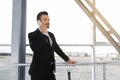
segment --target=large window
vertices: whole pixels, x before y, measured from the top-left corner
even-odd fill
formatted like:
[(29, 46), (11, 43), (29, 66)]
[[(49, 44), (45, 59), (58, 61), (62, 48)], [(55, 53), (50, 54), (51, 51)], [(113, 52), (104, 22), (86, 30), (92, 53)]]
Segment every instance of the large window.
[(10, 78), (9, 74), (10, 76), (10, 68), (9, 70), (10, 67), (6, 66), (8, 67), (3, 66), (3, 64), (9, 64), (10, 63), (10, 59), (11, 55), (10, 57), (11, 51), (11, 37), (12, 23), (12, 0), (1, 0), (0, 3), (0, 80), (9, 80)]
[[(119, 30), (120, 23), (119, 25), (120, 18), (118, 17), (120, 17), (119, 13), (120, 15), (119, 8), (120, 5), (119, 4), (120, 1), (116, 0), (112, 1), (114, 0), (106, 0), (104, 1), (100, 0), (96, 0), (96, 7), (100, 12), (106, 19), (116, 31), (120, 36), (120, 28)], [(104, 46), (97, 46), (96, 49), (96, 55), (101, 59), (105, 59), (106, 61), (109, 60), (115, 60), (119, 59), (119, 54), (115, 49), (114, 47), (110, 46), (106, 46), (102, 45)], [(108, 41), (98, 29), (97, 28), (96, 33), (97, 37), (96, 35), (96, 41), (99, 42), (108, 42)]]
[[(36, 19), (36, 15), (41, 11), (47, 11), (49, 15), (50, 19), (50, 26), (49, 31), (53, 32), (56, 38), (58, 44), (65, 44), (65, 46), (60, 46), (67, 55), (72, 56), (72, 55), (77, 56), (80, 54), (85, 55), (85, 54), (90, 55), (91, 53), (90, 49), (91, 50), (90, 46), (83, 46), (85, 47), (80, 46), (76, 46), (76, 44), (91, 44), (91, 36), (92, 30), (91, 32), (92, 22), (87, 17), (84, 13), (78, 6), (74, 0), (52, 0), (54, 1), (46, 0), (28, 0), (27, 3), (27, 26), (26, 43), (29, 44), (28, 41), (28, 33), (33, 31), (37, 29), (38, 28)], [(33, 53), (29, 47), (27, 45), (26, 52), (30, 54)], [(75, 44), (75, 46), (66, 46), (66, 44)], [(27, 61), (29, 61), (29, 58), (27, 58)], [(76, 54), (73, 54), (74, 53)]]
[[(97, 77), (95, 78), (100, 80), (106, 78), (108, 78), (109, 79), (108, 75), (112, 73), (114, 75), (109, 78), (112, 79), (114, 78), (116, 79), (120, 78), (117, 76), (120, 74), (118, 68), (119, 70), (118, 62), (116, 66), (112, 65), (116, 70), (110, 71), (111, 67), (106, 64), (102, 63), (95, 65), (94, 64), (95, 73), (98, 73), (96, 74), (91, 74), (94, 73), (93, 68), (93, 64), (86, 64), (86, 62), (91, 63), (91, 62), (93, 58), (93, 54), (95, 57), (95, 61), (98, 62), (111, 62), (118, 61), (120, 60), (120, 56), (116, 50), (111, 46), (104, 46), (104, 44), (101, 46), (95, 46), (95, 55), (92, 51), (93, 47), (92, 43), (93, 35), (93, 24), (87, 16), (82, 10), (76, 3), (74, 0), (27, 0), (26, 29), (26, 44), (28, 44), (29, 44), (28, 37), (28, 33), (34, 31), (38, 28), (36, 20), (36, 15), (41, 11), (47, 11), (49, 15), (50, 19), (50, 26), (49, 31), (53, 32), (55, 36), (58, 43), (62, 49), (70, 58), (79, 62), (82, 63), (82, 61), (86, 65), (82, 64), (79, 66), (57, 66), (57, 71), (56, 75), (58, 80), (65, 79), (67, 80), (66, 73), (67, 69), (71, 70), (73, 74), (72, 75), (74, 79), (78, 80), (79, 78), (88, 80), (92, 80), (92, 75)], [(18, 76), (19, 69), (18, 68), (19, 65), (7, 66), (4, 67), (3, 63), (7, 63), (8, 64), (11, 60), (11, 48), (12, 28), (12, 1), (14, 0), (2, 0), (0, 4), (0, 11), (1, 9), (0, 16), (0, 44), (0, 74), (0, 80), (8, 80), (11, 78), (15, 79), (14, 78)], [(97, 8), (119, 34), (120, 34), (119, 24), (120, 18), (119, 6), (120, 1), (118, 0), (96, 0), (96, 6)], [(108, 42), (108, 41), (98, 29), (96, 27), (96, 42)], [(31, 63), (31, 61), (33, 53), (30, 48), (29, 45), (27, 45), (26, 48), (26, 63)], [(56, 61), (57, 62), (65, 62), (57, 55), (55, 55)], [(28, 72), (29, 66), (27, 66), (26, 69), (26, 80), (29, 80), (30, 76), (28, 76)], [(11, 75), (7, 78), (6, 75)], [(14, 73), (15, 74), (17, 75), (15, 77)], [(90, 77), (85, 77), (88, 76)]]
[(12, 23), (12, 0), (3, 0), (5, 1), (1, 1), (0, 6), (0, 12), (1, 10), (0, 15), (0, 22), (1, 20), (0, 25), (0, 63), (5, 63), (10, 61), (10, 57), (9, 59), (11, 51), (11, 45), (10, 47), (11, 41), (11, 37)]

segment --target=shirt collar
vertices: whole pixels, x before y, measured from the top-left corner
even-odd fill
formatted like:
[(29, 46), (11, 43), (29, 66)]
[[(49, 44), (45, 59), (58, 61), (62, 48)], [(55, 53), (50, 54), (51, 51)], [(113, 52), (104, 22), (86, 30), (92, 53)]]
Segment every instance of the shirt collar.
[(41, 33), (48, 36), (50, 35), (47, 33), (42, 33), (41, 29), (39, 28), (38, 28)]

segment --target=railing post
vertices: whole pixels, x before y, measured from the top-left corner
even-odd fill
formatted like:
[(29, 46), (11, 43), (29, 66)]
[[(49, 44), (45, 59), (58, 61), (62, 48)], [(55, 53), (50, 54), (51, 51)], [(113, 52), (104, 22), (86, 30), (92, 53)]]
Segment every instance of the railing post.
[(71, 80), (71, 74), (70, 70), (67, 70), (68, 78), (68, 80)]
[(106, 80), (106, 65), (107, 64), (103, 63), (103, 80)]

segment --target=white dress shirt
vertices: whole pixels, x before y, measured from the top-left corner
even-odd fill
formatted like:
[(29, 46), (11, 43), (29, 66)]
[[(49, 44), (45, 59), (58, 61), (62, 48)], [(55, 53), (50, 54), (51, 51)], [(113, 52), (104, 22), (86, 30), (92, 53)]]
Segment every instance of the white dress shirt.
[[(52, 42), (53, 43), (51, 38), (49, 34), (47, 33), (42, 33), (47, 36), (48, 36), (50, 43), (51, 47), (52, 46)], [(40, 32), (42, 31), (40, 30), (39, 28)]]

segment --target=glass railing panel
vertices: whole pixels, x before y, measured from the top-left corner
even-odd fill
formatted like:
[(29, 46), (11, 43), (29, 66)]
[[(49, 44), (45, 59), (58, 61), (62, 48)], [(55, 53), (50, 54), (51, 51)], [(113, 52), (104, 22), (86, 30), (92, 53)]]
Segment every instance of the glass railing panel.
[(26, 69), (25, 74), (25, 80), (30, 80), (30, 75), (28, 74), (29, 66), (26, 66), (25, 69)]
[(95, 79), (98, 80), (103, 80), (103, 66), (101, 65), (99, 65), (95, 67), (95, 73), (96, 71), (95, 75)]
[(10, 68), (6, 67), (0, 67), (0, 80), (10, 80), (10, 70), (11, 72)]
[[(87, 62), (89, 63), (84, 62), (86, 63), (79, 63), (75, 65), (69, 65), (65, 63), (59, 63), (61, 64), (57, 63), (56, 66), (56, 74), (55, 72), (56, 78), (58, 80), (69, 80), (68, 77), (68, 71), (70, 71), (70, 76), (71, 80), (92, 80), (92, 68), (90, 68), (94, 65), (95, 65), (95, 69), (96, 73), (95, 76), (95, 80), (120, 80), (120, 76), (119, 78), (120, 72), (120, 63), (118, 62), (105, 62), (93, 63)], [(0, 64), (0, 80), (17, 80), (18, 78), (18, 66), (21, 66), (20, 64), (16, 64), (6, 65)], [(29, 68), (29, 64), (24, 64), (26, 65), (21, 65), (24, 66), (25, 66), (25, 80), (30, 80), (30, 75), (28, 73)]]
[(105, 72), (106, 71), (105, 77), (106, 75), (106, 80), (120, 80), (120, 65), (116, 64), (114, 65), (106, 65), (105, 70), (106, 68)]
[(0, 65), (0, 80), (14, 80), (18, 79), (18, 67), (14, 66), (8, 66), (4, 65), (6, 66)]

